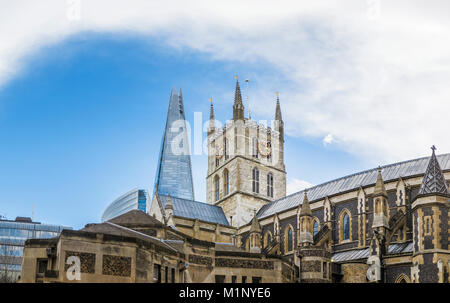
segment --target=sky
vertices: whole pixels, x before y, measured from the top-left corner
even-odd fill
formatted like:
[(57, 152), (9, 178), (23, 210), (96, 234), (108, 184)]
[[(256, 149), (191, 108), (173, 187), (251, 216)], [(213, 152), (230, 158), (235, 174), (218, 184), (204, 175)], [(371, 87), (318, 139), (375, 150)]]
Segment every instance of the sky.
[[(279, 92), (286, 132), (285, 153), (288, 193), (376, 166), (429, 155), (431, 145), (436, 144), (438, 153), (450, 152), (447, 117), (450, 109), (450, 22), (446, 15), (450, 5), (447, 1), (321, 1), (315, 4), (308, 1), (223, 1), (168, 1), (162, 2), (138, 1), (0, 1), (0, 143), (0, 214), (12, 220), (17, 216), (33, 216), (36, 221), (79, 228), (88, 223), (98, 222), (106, 206), (120, 195), (133, 188), (152, 189), (171, 87), (182, 88), (187, 121), (193, 124), (194, 112), (201, 112), (205, 121), (209, 115), (209, 97), (213, 98), (217, 120), (224, 121), (231, 118), (236, 74), (241, 80), (249, 78), (248, 103), (254, 120), (273, 119), (275, 112), (275, 91)], [(206, 155), (192, 155), (195, 197), (205, 202)]]

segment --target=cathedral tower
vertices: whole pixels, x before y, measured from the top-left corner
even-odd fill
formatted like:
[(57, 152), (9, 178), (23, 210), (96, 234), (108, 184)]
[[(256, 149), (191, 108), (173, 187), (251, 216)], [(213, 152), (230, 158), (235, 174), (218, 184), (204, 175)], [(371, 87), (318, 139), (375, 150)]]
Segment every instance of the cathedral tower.
[(213, 121), (214, 117), (213, 105), (211, 103), (210, 119), (211, 119), (208, 129), (208, 170), (206, 179), (207, 187), (207, 203), (221, 206), (231, 224), (238, 227), (251, 222), (253, 210), (258, 209), (265, 204), (285, 196), (286, 192), (286, 177), (284, 161), (284, 130), (279, 99), (277, 98), (273, 128), (265, 126), (245, 117), (239, 81), (236, 82), (235, 94), (233, 108), (233, 119), (222, 128), (218, 128)]
[(449, 209), (450, 204), (449, 200), (450, 196), (448, 186), (435, 155), (435, 147), (433, 146), (431, 156), (418, 194), (412, 204), (413, 226), (413, 266), (411, 270), (411, 282), (429, 282), (434, 283), (441, 282), (448, 282), (450, 269), (449, 234)]

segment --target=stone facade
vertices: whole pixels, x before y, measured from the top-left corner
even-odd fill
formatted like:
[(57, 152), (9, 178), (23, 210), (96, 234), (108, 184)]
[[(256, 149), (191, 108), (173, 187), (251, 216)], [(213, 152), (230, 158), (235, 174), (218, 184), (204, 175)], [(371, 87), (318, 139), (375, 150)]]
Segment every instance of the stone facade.
[[(284, 137), (281, 116), (280, 112), (280, 116), (276, 116), (273, 122), (274, 128), (260, 124), (247, 118), (234, 119), (221, 128), (212, 127), (208, 133), (208, 168), (206, 180), (206, 197), (208, 203), (218, 205), (222, 207), (227, 217), (233, 226), (239, 227), (249, 222), (255, 209), (259, 209), (263, 205), (269, 203), (286, 195), (286, 175), (284, 163)], [(255, 167), (258, 171), (258, 183), (256, 188), (253, 181)], [(239, 85), (237, 81), (235, 105), (239, 101), (240, 95)], [(279, 111), (279, 103), (276, 110)]]

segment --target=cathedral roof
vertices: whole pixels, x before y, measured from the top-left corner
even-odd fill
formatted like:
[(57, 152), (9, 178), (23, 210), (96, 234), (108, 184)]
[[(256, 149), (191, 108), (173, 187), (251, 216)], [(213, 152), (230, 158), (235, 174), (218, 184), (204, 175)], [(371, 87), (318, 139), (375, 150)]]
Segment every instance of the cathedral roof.
[[(227, 219), (221, 207), (201, 202), (169, 196), (172, 203), (174, 212), (174, 216), (187, 218), (192, 219), (197, 219), (208, 222), (217, 224), (217, 223), (225, 226), (229, 226)], [(159, 194), (159, 197), (164, 209), (168, 200), (168, 196)]]
[(433, 145), (432, 150), (432, 155), (430, 159), (419, 191), (418, 196), (423, 195), (437, 194), (440, 195), (449, 196), (450, 194), (448, 189), (448, 185), (441, 170), (439, 163), (436, 158), (435, 152), (435, 148)]
[[(312, 187), (308, 189), (308, 197), (311, 202), (325, 198), (327, 196), (331, 196), (354, 190), (360, 187), (373, 186), (376, 182), (378, 173), (378, 169), (374, 168), (337, 179), (318, 185)], [(382, 176), (385, 182), (396, 180), (401, 177), (404, 179), (410, 177), (424, 175), (429, 161), (429, 157), (424, 157), (407, 161), (392, 164), (381, 167), (382, 171)], [(298, 207), (302, 203), (304, 195), (304, 191), (300, 191), (267, 204), (261, 207), (257, 215), (259, 219), (265, 218), (280, 212)], [(435, 157), (443, 171), (450, 171), (450, 154), (443, 154)]]

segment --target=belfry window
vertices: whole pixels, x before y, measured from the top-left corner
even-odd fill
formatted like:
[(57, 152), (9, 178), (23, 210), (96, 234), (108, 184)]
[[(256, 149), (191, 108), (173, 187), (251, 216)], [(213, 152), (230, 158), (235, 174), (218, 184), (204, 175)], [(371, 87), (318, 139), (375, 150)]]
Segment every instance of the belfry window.
[(267, 174), (267, 195), (268, 197), (272, 197), (273, 199), (273, 177), (272, 173), (268, 173), (270, 174)]
[(217, 175), (215, 178), (215, 201), (218, 201), (220, 197), (220, 191), (219, 182), (219, 178)]
[(228, 139), (226, 138), (224, 138), (224, 154), (225, 160), (228, 160), (229, 156), (228, 143)]
[(257, 138), (253, 137), (255, 138), (252, 138), (252, 155), (254, 158), (258, 158), (258, 153)]
[(348, 214), (346, 213), (343, 218), (343, 240), (349, 240), (350, 238), (350, 219)]
[(259, 193), (259, 171), (255, 166), (252, 171), (252, 189), (254, 193)]
[(227, 169), (225, 169), (224, 172), (224, 196), (228, 195), (229, 193), (229, 173)]

